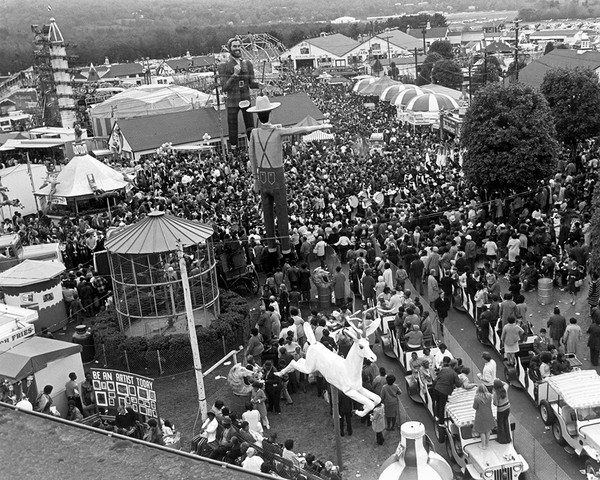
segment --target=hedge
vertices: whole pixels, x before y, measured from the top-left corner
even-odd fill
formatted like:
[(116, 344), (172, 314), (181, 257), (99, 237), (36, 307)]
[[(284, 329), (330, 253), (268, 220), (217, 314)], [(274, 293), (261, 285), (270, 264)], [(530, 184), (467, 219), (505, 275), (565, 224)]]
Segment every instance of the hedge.
[[(172, 373), (193, 368), (193, 362), (189, 338), (188, 334), (156, 335), (149, 337), (128, 337), (120, 331), (118, 320), (115, 312), (102, 312), (92, 320), (92, 330), (96, 351), (96, 361), (110, 368), (126, 370), (142, 374)], [(220, 290), (220, 314), (209, 327), (196, 326), (199, 349), (203, 363), (219, 358), (223, 355), (223, 338), (228, 349), (233, 349), (244, 343), (248, 337), (254, 315), (251, 316), (247, 300), (236, 293), (226, 290)], [(159, 351), (162, 369), (158, 367)]]

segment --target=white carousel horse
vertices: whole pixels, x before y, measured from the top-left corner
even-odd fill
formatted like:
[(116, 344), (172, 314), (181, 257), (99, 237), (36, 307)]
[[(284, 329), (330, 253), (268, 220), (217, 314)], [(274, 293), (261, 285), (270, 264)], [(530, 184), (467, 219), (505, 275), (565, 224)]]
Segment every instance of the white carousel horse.
[(318, 371), (329, 383), (337, 388), (349, 397), (363, 405), (363, 409), (355, 411), (357, 415), (362, 417), (369, 413), (375, 406), (381, 402), (381, 398), (376, 394), (362, 387), (362, 376), (363, 358), (375, 362), (377, 358), (370, 347), (367, 337), (379, 328), (380, 318), (369, 325), (365, 333), (352, 324), (344, 330), (354, 341), (346, 358), (341, 357), (321, 343), (317, 342), (311, 327), (304, 322), (305, 335), (309, 346), (306, 353), (306, 358), (298, 360), (292, 360), (289, 365), (276, 374), (281, 376), (291, 371), (296, 370), (302, 373), (309, 374)]

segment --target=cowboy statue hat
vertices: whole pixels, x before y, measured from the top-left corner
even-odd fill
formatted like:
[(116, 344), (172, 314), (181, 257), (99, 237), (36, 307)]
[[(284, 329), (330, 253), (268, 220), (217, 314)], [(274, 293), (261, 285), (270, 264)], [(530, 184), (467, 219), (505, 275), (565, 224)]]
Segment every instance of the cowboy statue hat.
[(282, 104), (279, 102), (273, 102), (271, 103), (266, 95), (257, 96), (255, 106), (247, 109), (247, 111), (253, 113), (257, 113), (271, 111), (280, 106)]

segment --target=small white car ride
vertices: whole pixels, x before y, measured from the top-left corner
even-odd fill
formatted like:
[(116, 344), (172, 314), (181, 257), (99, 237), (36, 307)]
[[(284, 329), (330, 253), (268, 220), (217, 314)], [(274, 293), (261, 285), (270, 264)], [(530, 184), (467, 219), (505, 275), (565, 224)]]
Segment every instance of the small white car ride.
[[(473, 425), (475, 414), (473, 404), (476, 390), (455, 389), (454, 393), (448, 399), (444, 424), (446, 449), (449, 459), (457, 465), (463, 473), (465, 479), (500, 480), (509, 480), (524, 479), (529, 466), (523, 457), (517, 453), (512, 443), (504, 444), (498, 443), (495, 429), (491, 434), (489, 444), (486, 449), (481, 449), (479, 436), (473, 436)], [(492, 406), (494, 417), (496, 416), (496, 407)], [(511, 430), (514, 430), (515, 424), (511, 422)]]

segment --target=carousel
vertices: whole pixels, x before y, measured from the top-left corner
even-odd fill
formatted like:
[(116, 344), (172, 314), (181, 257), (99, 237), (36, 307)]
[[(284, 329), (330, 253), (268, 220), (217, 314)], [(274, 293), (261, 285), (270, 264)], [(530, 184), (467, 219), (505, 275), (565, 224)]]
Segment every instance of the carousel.
[(219, 291), (217, 282), (216, 263), (212, 242), (213, 228), (198, 222), (180, 218), (155, 210), (142, 220), (132, 225), (109, 232), (105, 243), (114, 289), (115, 306), (121, 330), (130, 336), (146, 336), (182, 333), (187, 331), (186, 313), (178, 254), (181, 246), (186, 261), (195, 321), (196, 325), (208, 326), (219, 313)]

